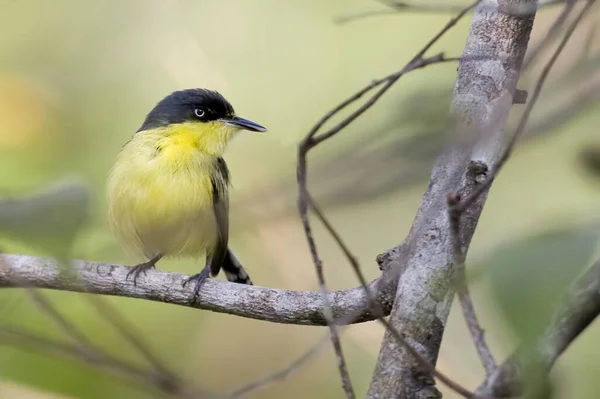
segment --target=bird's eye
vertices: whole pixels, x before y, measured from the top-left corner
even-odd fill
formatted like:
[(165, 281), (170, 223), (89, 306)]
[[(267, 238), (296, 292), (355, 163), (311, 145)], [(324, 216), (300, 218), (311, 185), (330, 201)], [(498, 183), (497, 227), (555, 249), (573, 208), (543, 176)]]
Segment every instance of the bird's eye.
[(206, 113), (204, 109), (200, 108), (198, 108), (194, 110), (195, 115), (199, 118), (203, 118), (204, 117)]

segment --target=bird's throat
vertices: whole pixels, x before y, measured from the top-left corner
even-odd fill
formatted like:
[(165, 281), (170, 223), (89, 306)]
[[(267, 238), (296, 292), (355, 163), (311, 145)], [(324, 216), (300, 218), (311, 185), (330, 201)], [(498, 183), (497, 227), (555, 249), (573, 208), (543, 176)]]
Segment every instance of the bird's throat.
[(199, 123), (188, 123), (176, 124), (169, 126), (168, 131), (159, 141), (157, 149), (164, 160), (180, 163), (195, 157), (200, 153), (211, 156), (221, 156), (224, 152), (230, 140), (234, 137), (239, 129), (217, 122)]

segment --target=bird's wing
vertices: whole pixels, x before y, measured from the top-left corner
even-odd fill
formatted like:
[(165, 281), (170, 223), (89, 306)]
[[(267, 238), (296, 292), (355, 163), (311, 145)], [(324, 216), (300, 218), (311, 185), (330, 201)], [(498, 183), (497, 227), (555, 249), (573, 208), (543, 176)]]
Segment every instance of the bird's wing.
[(228, 214), (229, 208), (228, 192), (229, 174), (227, 166), (223, 158), (217, 158), (215, 172), (211, 179), (213, 190), (213, 208), (215, 216), (217, 228), (217, 243), (211, 257), (211, 276), (217, 276), (227, 255), (228, 244), (229, 222)]

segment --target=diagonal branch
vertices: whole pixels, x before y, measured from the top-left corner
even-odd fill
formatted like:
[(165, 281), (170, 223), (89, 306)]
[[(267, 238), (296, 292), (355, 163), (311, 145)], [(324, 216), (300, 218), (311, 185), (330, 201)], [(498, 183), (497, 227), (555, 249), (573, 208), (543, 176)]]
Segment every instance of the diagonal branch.
[(88, 301), (94, 306), (97, 311), (112, 327), (116, 329), (123, 338), (141, 354), (152, 367), (159, 378), (165, 381), (169, 381), (169, 384), (175, 385), (178, 384), (178, 377), (164, 365), (164, 361), (157, 356), (144, 341), (141, 334), (134, 330), (133, 326), (114, 308), (104, 301), (102, 297), (92, 296), (87, 297)]
[[(518, 141), (524, 133), (530, 116), (537, 101), (547, 78), (556, 61), (564, 49), (570, 38), (582, 19), (587, 13), (589, 9), (595, 2), (595, 0), (588, 0), (586, 4), (579, 13), (576, 18), (567, 29), (561, 41), (549, 60), (545, 65), (538, 79), (531, 99), (528, 103), (508, 144), (492, 171), (486, 179), (478, 188), (456, 205), (456, 211), (461, 213), (471, 206), (480, 195), (489, 188), (491, 184), (498, 174), (503, 166), (510, 157), (515, 146)], [(570, 10), (570, 3), (568, 3), (564, 10)], [(561, 19), (565, 13), (561, 13), (558, 18)]]
[(407, 350), (413, 356), (417, 363), (445, 385), (457, 393), (466, 398), (475, 398), (474, 394), (436, 369), (435, 366), (430, 363), (420, 355), (417, 351), (413, 349), (394, 327), (383, 317), (380, 309), (369, 286), (355, 257), (354, 257), (345, 243), (321, 210), (315, 203), (313, 199), (309, 197), (310, 203), (312, 208), (319, 219), (334, 239), (348, 260), (366, 293), (369, 307), (371, 307), (373, 314), (377, 315), (377, 321), (381, 323), (388, 332), (393, 335), (397, 342)]
[[(430, 181), (408, 236), (401, 245), (389, 251), (390, 256), (381, 256), (386, 260), (382, 266), (385, 278), (398, 279), (396, 298), (389, 321), (418, 353), (430, 363), (435, 365), (454, 294), (452, 284), (454, 247), (450, 236), (446, 197), (451, 191), (465, 197), (478, 188), (482, 180), (506, 148), (504, 130), (513, 102), (513, 98), (533, 23), (534, 15), (516, 16), (489, 9), (491, 2), (486, 1), (477, 6), (459, 68), (451, 108), (459, 123), (456, 131), (461, 133), (460, 140), (449, 145), (438, 158), (433, 168)], [(418, 392), (418, 397), (441, 398), (430, 373), (415, 365), (414, 357), (397, 343), (388, 330), (385, 335), (367, 398), (412, 397)], [(485, 193), (462, 217), (460, 229), (460, 242), (466, 255), (486, 199)], [(531, 4), (528, 0), (510, 2), (516, 6)], [(397, 270), (401, 266), (403, 273), (385, 272)]]
[(255, 392), (272, 384), (275, 382), (285, 379), (299, 369), (303, 365), (305, 364), (324, 348), (325, 344), (329, 341), (329, 332), (307, 350), (285, 367), (260, 379), (239, 388), (232, 393), (229, 398), (233, 399), (242, 397), (252, 392)]
[[(555, 51), (543, 70), (536, 85), (533, 96), (519, 122), (518, 126), (509, 143), (490, 176), (469, 196), (463, 202), (455, 192), (448, 195), (448, 207), (451, 237), (453, 242), (454, 262), (456, 269), (456, 287), (465, 318), (480, 358), (488, 376), (496, 370), (496, 363), (484, 338), (484, 332), (477, 319), (466, 281), (465, 262), (465, 257), (460, 239), (460, 226), (462, 214), (489, 186), (509, 157), (517, 141), (524, 132), (530, 115), (539, 97), (541, 90), (550, 71), (577, 26), (594, 1), (588, 1), (569, 28)], [(575, 5), (574, 0), (568, 0), (563, 10), (553, 23), (546, 38), (532, 53), (528, 59), (524, 61), (524, 68), (533, 61), (539, 53), (550, 41), (556, 35)]]
[(217, 396), (203, 390), (196, 395), (190, 395), (182, 385), (172, 385), (163, 380), (156, 378), (151, 370), (146, 370), (111, 357), (98, 355), (79, 345), (72, 345), (32, 334), (12, 326), (0, 325), (0, 344), (7, 343), (16, 346), (20, 346), (27, 349), (34, 348), (40, 351), (54, 356), (83, 361), (85, 363), (103, 370), (128, 383), (133, 383), (143, 389), (152, 389), (174, 397), (185, 399), (215, 398)]
[[(589, 270), (582, 275), (570, 290), (562, 304), (557, 311), (551, 322), (538, 339), (534, 349), (538, 359), (545, 370), (549, 371), (557, 359), (580, 334), (595, 320), (600, 313), (600, 261), (597, 261)], [(521, 389), (520, 377), (521, 366), (519, 358), (519, 353), (515, 353), (480, 385), (476, 392), (481, 395), (499, 397), (510, 397), (519, 396)]]
[[(189, 276), (184, 274), (157, 270), (149, 270), (146, 276), (138, 281), (137, 286), (125, 278), (131, 268), (127, 266), (80, 260), (72, 261), (73, 278), (64, 275), (62, 267), (52, 259), (30, 256), (1, 254), (0, 259), (0, 288), (27, 286), (67, 291), (127, 297), (163, 302), (272, 322), (289, 324), (322, 326), (326, 325), (321, 293), (317, 291), (296, 291), (253, 286), (246, 286), (215, 279), (209, 279), (199, 294), (199, 301), (190, 305), (191, 289), (182, 288), (182, 281)], [(328, 296), (334, 317), (349, 323), (357, 323), (374, 320), (372, 312), (366, 307), (367, 301), (362, 286), (349, 289), (329, 292)], [(380, 291), (378, 298), (385, 315), (390, 312), (389, 294)], [(369, 284), (374, 287), (377, 280)]]
[[(330, 339), (335, 352), (343, 388), (348, 399), (354, 399), (355, 395), (349, 375), (338, 332), (338, 326), (332, 321), (334, 320), (331, 303), (328, 297), (329, 293), (325, 283), (324, 273), (322, 263), (319, 257), (315, 241), (312, 234), (312, 230), (308, 218), (308, 214), (305, 207), (306, 200), (309, 196), (307, 190), (306, 185), (302, 185), (300, 191), (300, 198), (306, 198), (304, 202), (299, 198), (298, 204), (303, 225), (307, 239), (311, 255), (312, 256), (323, 301), (323, 311), (328, 326), (330, 330)], [(299, 171), (301, 164), (306, 165), (305, 157), (301, 162), (299, 157)], [(369, 297), (367, 297), (367, 302), (369, 302)]]
[(101, 356), (98, 350), (84, 334), (80, 331), (70, 322), (58, 312), (55, 308), (43, 295), (33, 288), (27, 287), (26, 288), (33, 301), (40, 309), (44, 313), (49, 317), (56, 326), (60, 329), (73, 341), (74, 341), (81, 351), (87, 351), (87, 356), (91, 358)]
[(548, 30), (548, 34), (544, 36), (540, 43), (529, 51), (523, 65), (523, 69), (527, 69), (553, 41), (558, 35), (563, 25), (566, 21), (573, 10), (576, 2), (576, 0), (565, 0), (565, 5), (559, 16), (554, 21)]
[(448, 197), (450, 232), (453, 248), (453, 261), (456, 269), (455, 274), (456, 289), (467, 324), (480, 359), (488, 375), (495, 371), (497, 365), (485, 340), (484, 333), (477, 318), (470, 294), (467, 282), (465, 266), (465, 255), (462, 249), (460, 226), (460, 222), (461, 214), (456, 211), (456, 206), (459, 202), (459, 198), (451, 193)]
[[(54, 344), (54, 350), (71, 355), (78, 354), (78, 359), (110, 369), (112, 364), (113, 371), (124, 370), (131, 376), (135, 377), (141, 375), (152, 382), (151, 386), (168, 393), (173, 394), (183, 392), (185, 384), (176, 376), (164, 368), (158, 358), (152, 356), (148, 349), (132, 334), (118, 314), (107, 305), (102, 303), (101, 298), (88, 297), (90, 300), (103, 315), (124, 335), (131, 341), (138, 350), (144, 354), (154, 368), (146, 372), (112, 356), (96, 345), (72, 323), (60, 313), (50, 301), (41, 292), (19, 279), (18, 284), (26, 289), (33, 301), (45, 315), (75, 343), (76, 351), (67, 350), (65, 345)], [(22, 338), (30, 337), (22, 342), (36, 343), (28, 333), (22, 332)], [(43, 349), (53, 345), (52, 341), (47, 341), (44, 345), (37, 347)], [(14, 334), (19, 335), (17, 329), (6, 327)], [(38, 345), (41, 340), (37, 340)]]
[[(307, 155), (309, 151), (319, 144), (331, 138), (353, 122), (369, 109), (403, 76), (409, 72), (429, 65), (446, 61), (445, 57), (441, 54), (424, 59), (426, 52), (465, 15), (481, 1), (477, 0), (471, 5), (463, 9), (442, 28), (401, 70), (385, 78), (373, 82), (343, 102), (323, 116), (308, 133), (298, 146), (297, 176), (298, 188), (298, 209), (316, 272), (325, 307), (323, 311), (331, 333), (331, 339), (335, 352), (343, 387), (347, 397), (351, 399), (355, 397), (348, 373), (337, 330), (337, 326), (333, 323), (333, 315), (328, 298), (329, 294), (325, 282), (322, 263), (319, 257), (308, 215), (308, 206), (310, 199), (307, 181)], [(347, 117), (333, 127), (323, 133), (317, 134), (328, 120), (345, 108), (356, 101), (372, 89), (382, 85), (370, 98)], [(369, 290), (365, 288), (364, 293), (369, 300)], [(375, 309), (372, 305), (365, 309)]]
[[(378, 1), (389, 8), (383, 9), (375, 9), (366, 11), (349, 13), (340, 16), (335, 19), (336, 22), (342, 24), (365, 18), (376, 16), (380, 16), (399, 15), (405, 12), (420, 13), (455, 13), (461, 11), (465, 6), (459, 3), (420, 1), (398, 1), (380, 0)], [(516, 5), (508, 3), (503, 3), (503, 12), (507, 14), (518, 15), (525, 15), (549, 7), (557, 5), (564, 2), (566, 0), (550, 0), (527, 4), (520, 4)], [(488, 11), (494, 11), (494, 5), (489, 4)]]

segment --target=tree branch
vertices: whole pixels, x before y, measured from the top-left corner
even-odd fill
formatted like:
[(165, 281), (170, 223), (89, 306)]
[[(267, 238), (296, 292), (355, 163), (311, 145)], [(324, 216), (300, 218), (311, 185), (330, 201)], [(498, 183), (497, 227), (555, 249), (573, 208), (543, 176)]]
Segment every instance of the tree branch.
[[(341, 24), (355, 21), (360, 19), (377, 16), (381, 16), (400, 15), (405, 12), (420, 13), (455, 13), (461, 11), (465, 6), (459, 3), (418, 1), (396, 1), (380, 0), (378, 1), (389, 8), (385, 9), (376, 9), (358, 12), (347, 13), (336, 18), (335, 22)], [(529, 4), (522, 4), (516, 5), (508, 3), (503, 3), (503, 12), (507, 14), (518, 15), (529, 14), (536, 11), (563, 3), (566, 0), (551, 0), (547, 1), (540, 1), (536, 4), (532, 2)], [(488, 5), (488, 11), (494, 11), (493, 5)]]
[[(462, 202), (459, 196), (453, 193), (448, 194), (450, 230), (454, 248), (454, 263), (456, 270), (457, 289), (464, 315), (480, 358), (486, 370), (487, 375), (493, 374), (497, 366), (485, 341), (483, 331), (477, 319), (466, 282), (465, 259), (460, 239), (460, 222), (462, 214), (491, 183), (509, 157), (518, 139), (524, 132), (530, 115), (540, 94), (545, 81), (550, 71), (578, 24), (594, 1), (588, 2), (568, 29), (552, 56), (545, 66), (537, 82), (532, 99), (528, 104), (520, 120), (517, 128), (504, 152), (492, 172), (483, 183)], [(562, 12), (552, 25), (548, 34), (543, 42), (523, 64), (524, 68), (533, 60), (543, 46), (549, 42), (549, 38), (556, 34), (572, 10), (575, 4), (574, 0), (568, 0)]]
[[(419, 354), (432, 364), (436, 362), (452, 299), (453, 247), (450, 233), (446, 202), (448, 192), (458, 192), (460, 196), (471, 194), (505, 150), (504, 127), (507, 121), (533, 22), (533, 15), (517, 16), (489, 10), (490, 2), (484, 2), (477, 6), (464, 52), (462, 56), (452, 102), (452, 109), (460, 124), (457, 131), (461, 132), (468, 145), (455, 144), (444, 151), (434, 165), (429, 187), (424, 196), (410, 232), (403, 245), (390, 251), (399, 255), (383, 256), (384, 279), (398, 278), (398, 287), (390, 322)], [(435, 388), (430, 374), (415, 364), (413, 356), (397, 344), (393, 336), (386, 332), (367, 398), (411, 397), (424, 398), (437, 398), (441, 396)], [(465, 213), (461, 221), (460, 239), (465, 255), (474, 232), (486, 198), (484, 193)], [(528, 0), (510, 4), (529, 4)], [(392, 273), (402, 267), (403, 273)]]
[(453, 248), (453, 259), (455, 270), (455, 288), (457, 292), (464, 316), (480, 359), (488, 375), (495, 371), (497, 365), (485, 340), (483, 329), (478, 321), (467, 283), (465, 257), (460, 239), (460, 225), (461, 213), (456, 211), (455, 207), (459, 202), (459, 198), (455, 195), (449, 193), (448, 198), (450, 232)]
[(298, 370), (302, 366), (312, 359), (317, 353), (321, 352), (325, 345), (330, 340), (329, 336), (330, 334), (328, 331), (321, 339), (298, 357), (285, 367), (242, 387), (237, 389), (229, 395), (229, 399), (235, 399), (240, 398), (252, 392), (255, 392), (272, 384), (275, 382), (283, 380)]
[(309, 195), (309, 201), (314, 212), (336, 242), (338, 246), (343, 252), (353, 269), (367, 295), (368, 305), (372, 310), (373, 314), (378, 316), (376, 320), (383, 325), (389, 333), (393, 335), (397, 343), (405, 348), (414, 358), (417, 363), (442, 383), (460, 395), (466, 398), (473, 398), (474, 394), (439, 371), (406, 342), (406, 341), (394, 327), (382, 316), (382, 312), (379, 308), (370, 289), (358, 262), (340, 236), (311, 197)]
[(0, 325), (0, 343), (9, 343), (15, 346), (21, 346), (25, 348), (34, 348), (44, 353), (61, 358), (74, 359), (99, 368), (126, 382), (147, 390), (153, 390), (164, 393), (171, 397), (187, 399), (216, 398), (215, 394), (202, 390), (197, 390), (195, 394), (190, 394), (182, 384), (172, 385), (173, 381), (161, 379), (150, 370), (131, 365), (118, 359), (107, 356), (101, 356), (78, 344), (73, 345), (39, 336), (11, 326)]
[[(374, 81), (334, 108), (322, 117), (298, 145), (297, 179), (298, 185), (298, 209), (316, 272), (325, 307), (324, 312), (331, 334), (331, 339), (335, 352), (343, 388), (347, 397), (351, 399), (355, 397), (338, 334), (336, 325), (332, 323), (333, 319), (328, 298), (329, 293), (325, 283), (323, 269), (308, 216), (308, 206), (310, 199), (307, 181), (307, 155), (309, 151), (319, 144), (333, 137), (358, 118), (369, 109), (404, 75), (409, 72), (433, 64), (448, 61), (442, 53), (432, 57), (424, 58), (429, 49), (465, 15), (481, 1), (477, 0), (474, 3), (464, 8), (453, 18), (399, 71), (385, 78)], [(377, 86), (382, 86), (368, 100), (340, 122), (333, 127), (324, 132), (317, 134), (328, 120)], [(395, 331), (389, 331), (394, 340), (400, 339), (399, 343), (403, 345), (406, 350), (413, 353), (422, 364), (429, 364), (427, 359), (422, 359), (389, 323), (384, 322), (384, 327)], [(371, 296), (369, 287), (361, 280), (368, 304), (367, 308), (373, 313), (378, 313), (370, 298)], [(350, 260), (359, 278), (363, 275), (350, 254)], [(380, 314), (378, 314), (379, 322), (383, 321)], [(434, 365), (430, 368), (435, 371)], [(349, 251), (343, 251), (348, 255)]]
[[(538, 79), (531, 99), (527, 105), (519, 121), (518, 125), (507, 146), (492, 171), (483, 183), (460, 203), (456, 205), (456, 211), (460, 213), (464, 212), (491, 184), (498, 174), (505, 163), (510, 157), (517, 142), (524, 133), (532, 111), (538, 99), (545, 82), (556, 61), (564, 49), (569, 40), (582, 18), (586, 15), (589, 8), (594, 4), (595, 0), (589, 0), (573, 22), (569, 27), (549, 60), (545, 65)], [(572, 7), (571, 3), (567, 3), (565, 7), (566, 12), (561, 13), (557, 19), (558, 21), (562, 20)]]
[(103, 297), (88, 296), (89, 302), (106, 321), (134, 348), (143, 356), (155, 372), (164, 381), (171, 381), (170, 385), (176, 385), (179, 378), (171, 371), (166, 366), (164, 360), (160, 358), (151, 350), (149, 345), (145, 343), (142, 334), (135, 331), (133, 327), (116, 309), (109, 305), (108, 301), (103, 301)]
[[(596, 318), (600, 312), (600, 261), (597, 261), (588, 271), (581, 276), (571, 289), (549, 325), (538, 339), (534, 349), (538, 359), (546, 371), (550, 370), (557, 359), (567, 348)], [(485, 396), (502, 397), (519, 396), (521, 391), (520, 380), (521, 364), (517, 353), (508, 358), (502, 365), (479, 386), (476, 393)]]
[[(297, 291), (277, 289), (255, 286), (246, 286), (215, 279), (209, 279), (199, 294), (199, 300), (193, 304), (189, 303), (193, 290), (182, 287), (183, 280), (189, 276), (179, 273), (151, 270), (134, 286), (132, 281), (125, 278), (131, 268), (127, 266), (88, 261), (78, 260), (72, 262), (72, 271), (76, 278), (68, 276), (63, 267), (52, 259), (20, 255), (11, 255), (1, 254), (0, 259), (0, 287), (21, 287), (25, 285), (32, 287), (126, 297), (143, 299), (231, 314), (243, 317), (279, 323), (322, 326), (327, 325), (325, 316), (322, 296), (319, 291)], [(375, 320), (374, 316), (367, 306), (367, 298), (362, 286), (350, 289), (329, 292), (328, 297), (331, 304), (333, 317), (342, 324), (349, 324)], [(386, 292), (379, 292), (378, 300), (385, 314), (389, 314), (391, 301)], [(369, 284), (374, 287), (376, 280)]]

